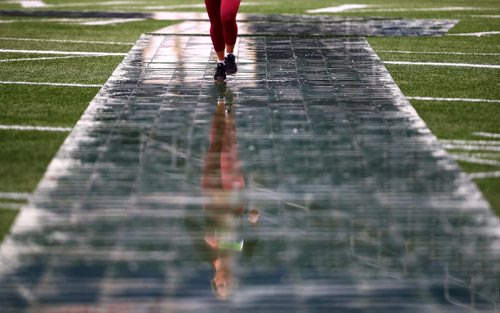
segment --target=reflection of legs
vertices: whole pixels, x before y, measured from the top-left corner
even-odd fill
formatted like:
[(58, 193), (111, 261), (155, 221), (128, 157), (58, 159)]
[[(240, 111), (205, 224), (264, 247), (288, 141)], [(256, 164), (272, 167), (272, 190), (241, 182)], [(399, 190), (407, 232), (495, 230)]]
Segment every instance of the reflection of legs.
[[(221, 177), (221, 170), (220, 155), (223, 145), (223, 135), (225, 130), (224, 115), (224, 105), (217, 105), (217, 110), (212, 121), (209, 150), (205, 158), (203, 171), (202, 184), (203, 189), (216, 190), (222, 190)], [(222, 106), (222, 109), (218, 108)]]

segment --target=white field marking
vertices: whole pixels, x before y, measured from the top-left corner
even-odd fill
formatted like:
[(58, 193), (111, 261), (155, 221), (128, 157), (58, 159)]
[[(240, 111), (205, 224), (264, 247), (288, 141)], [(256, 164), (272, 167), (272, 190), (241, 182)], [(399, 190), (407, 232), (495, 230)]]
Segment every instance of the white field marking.
[(102, 44), (113, 45), (132, 45), (135, 43), (131, 42), (117, 42), (95, 41), (73, 40), (46, 39), (24, 38), (4, 37), (0, 37), (0, 40), (24, 41), (45, 42), (69, 43), (73, 43), (92, 44), (97, 44), (104, 45)]
[(125, 53), (118, 53), (96, 52), (88, 52), (68, 51), (64, 51), (42, 50), (26, 50), (6, 49), (0, 49), (0, 53), (13, 53), (36, 54), (41, 54), (64, 55), (69, 55), (92, 56), (124, 56), (127, 54)]
[(473, 135), (482, 137), (493, 138), (500, 138), (500, 133), (495, 133), (479, 132), (473, 132)]
[(53, 8), (60, 7), (82, 7), (95, 5), (102, 6), (126, 5), (141, 3), (146, 3), (143, 1), (107, 1), (103, 2), (98, 2), (92, 3), (88, 2), (78, 3), (70, 3), (50, 4), (46, 4), (45, 7)]
[(459, 36), (480, 37), (485, 36), (500, 35), (500, 31), (485, 31), (487, 32), (483, 32), (465, 33), (460, 33), (446, 34), (446, 36)]
[(472, 157), (487, 159), (500, 159), (500, 153), (452, 153), (455, 155), (460, 155)]
[(8, 192), (0, 192), (0, 199), (15, 200), (28, 200), (30, 196), (30, 194), (28, 193)]
[(499, 69), (500, 69), (500, 65), (488, 64), (475, 64), (459, 63), (437, 62), (418, 62), (398, 61), (384, 61), (385, 64), (402, 65), (428, 66), (432, 66), (453, 67), (459, 67), (476, 68)]
[(473, 102), (492, 103), (500, 103), (500, 100), (492, 99), (484, 99), (464, 98), (442, 98), (428, 97), (408, 96), (409, 97), (405, 97), (409, 100), (415, 100), (432, 101), (453, 102)]
[(122, 18), (124, 19), (114, 18), (116, 19), (111, 19), (92, 21), (81, 22), (77, 24), (81, 24), (79, 25), (96, 26), (107, 25), (120, 24), (132, 22), (143, 21), (147, 20), (144, 18)]
[(457, 144), (447, 144), (443, 143), (443, 147), (448, 150), (453, 150), (474, 151), (483, 151), (496, 152), (500, 152), (500, 146), (491, 146), (477, 145)]
[(486, 165), (500, 166), (500, 161), (494, 160), (486, 159), (460, 154), (451, 154), (451, 156), (454, 160), (459, 161), (475, 164)]
[(0, 202), (0, 208), (2, 209), (17, 210), (21, 209), (21, 207), (25, 204), (21, 203), (14, 203)]
[(22, 1), (24, 0), (19, 0), (14, 2), (21, 4), (22, 7), (25, 8), (37, 8), (44, 7), (47, 5), (42, 1), (32, 0)]
[(494, 146), (500, 146), (500, 141), (493, 140), (489, 141), (485, 140), (450, 140), (442, 139), (439, 141), (446, 144), (465, 145), (475, 145)]
[(377, 52), (389, 53), (408, 54), (419, 54), (450, 55), (467, 55), (488, 56), (500, 56), (500, 53), (477, 53), (457, 52), (445, 52), (419, 51), (415, 51), (395, 50), (377, 50)]
[(16, 125), (0, 125), (0, 130), (8, 130), (29, 131), (34, 131), (55, 132), (69, 132), (73, 129), (72, 128), (64, 127), (50, 127), (36, 126)]
[(487, 172), (471, 173), (469, 175), (472, 179), (476, 179), (491, 178), (496, 178), (500, 177), (500, 171), (495, 171), (491, 172)]
[(369, 7), (369, 5), (363, 4), (345, 4), (343, 5), (336, 6), (332, 7), (329, 7), (311, 10), (308, 10), (305, 12), (310, 13), (336, 13), (348, 11), (350, 10), (365, 9)]
[(356, 10), (356, 12), (364, 13), (367, 12), (437, 12), (460, 11), (478, 11), (491, 10), (491, 8), (479, 7), (435, 7), (433, 8), (388, 8), (368, 9)]
[(80, 18), (76, 19), (66, 18), (40, 18), (35, 19), (20, 19), (4, 20), (0, 20), (0, 24), (13, 23), (31, 23), (52, 22), (59, 22), (72, 23), (76, 23), (82, 21), (87, 21), (90, 19), (86, 18)]
[(490, 19), (500, 18), (500, 15), (469, 15), (469, 17), (482, 18), (492, 18)]
[(95, 57), (101, 57), (99, 56), (63, 56), (59, 57), (48, 57), (28, 58), (8, 59), (0, 59), (0, 63), (12, 62), (31, 61), (47, 60), (62, 59), (78, 58)]
[[(166, 10), (185, 9), (189, 9), (194, 8), (192, 9), (201, 8), (205, 8), (205, 4), (186, 4), (184, 5), (173, 5), (153, 6), (148, 6), (142, 7), (142, 9), (149, 10)], [(242, 1), (241, 6), (254, 6), (263, 5), (263, 3), (257, 2), (248, 2)], [(267, 2), (264, 4), (268, 5), (271, 3)]]
[(31, 82), (11, 81), (0, 81), (0, 84), (22, 85), (31, 85), (46, 86), (71, 87), (92, 88), (100, 88), (104, 85), (96, 84), (83, 84), (63, 83), (59, 83), (39, 82)]

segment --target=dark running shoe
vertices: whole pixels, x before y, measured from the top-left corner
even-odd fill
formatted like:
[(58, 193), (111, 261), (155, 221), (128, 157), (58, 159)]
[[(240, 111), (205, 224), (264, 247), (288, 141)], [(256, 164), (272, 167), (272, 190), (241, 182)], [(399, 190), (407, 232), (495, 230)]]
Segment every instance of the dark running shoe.
[(222, 63), (218, 63), (217, 66), (216, 71), (214, 76), (214, 80), (219, 81), (225, 81), (226, 79), (226, 72), (225, 65)]
[(226, 74), (231, 75), (231, 74), (235, 74), (237, 71), (236, 59), (234, 55), (229, 53), (225, 59), (225, 66)]

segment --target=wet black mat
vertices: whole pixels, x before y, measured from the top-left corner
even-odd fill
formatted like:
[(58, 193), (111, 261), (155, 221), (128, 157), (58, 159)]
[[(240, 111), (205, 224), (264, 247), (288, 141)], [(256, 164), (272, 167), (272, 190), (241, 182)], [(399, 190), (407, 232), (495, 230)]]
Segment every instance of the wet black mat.
[(497, 312), (500, 299), (499, 223), (478, 191), (445, 152), (399, 90), (365, 38), (286, 38), (242, 37), (238, 43), (239, 72), (225, 84), (214, 84), (210, 39), (206, 37), (146, 35), (142, 37), (91, 104), (51, 164), (34, 197), (17, 220), (13, 232), (0, 249), (0, 306), (3, 312), (70, 312), (77, 311), (120, 312), (405, 312)]

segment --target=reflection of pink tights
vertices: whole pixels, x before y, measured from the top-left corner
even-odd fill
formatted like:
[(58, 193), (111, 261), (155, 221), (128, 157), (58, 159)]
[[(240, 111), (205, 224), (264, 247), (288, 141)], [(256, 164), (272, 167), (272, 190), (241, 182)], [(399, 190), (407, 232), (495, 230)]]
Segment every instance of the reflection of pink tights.
[(236, 22), (236, 17), (240, 4), (240, 0), (204, 0), (211, 24), (210, 33), (215, 51), (223, 51), (226, 44), (231, 46), (235, 45), (238, 32), (238, 28)]

